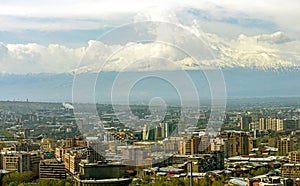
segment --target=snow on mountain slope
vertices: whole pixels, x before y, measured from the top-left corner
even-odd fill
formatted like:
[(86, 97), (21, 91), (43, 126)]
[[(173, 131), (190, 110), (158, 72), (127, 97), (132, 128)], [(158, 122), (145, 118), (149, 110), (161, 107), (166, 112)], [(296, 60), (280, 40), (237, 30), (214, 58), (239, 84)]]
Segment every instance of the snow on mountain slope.
[[(169, 44), (157, 42), (147, 43), (137, 43), (131, 42), (124, 44), (109, 44), (99, 41), (93, 40), (89, 41), (86, 47), (71, 48), (56, 44), (45, 46), (33, 43), (23, 44), (10, 44), (0, 43), (0, 53), (1, 73), (14, 73), (18, 74), (35, 73), (60, 73), (77, 71), (78, 73), (93, 72), (97, 72), (101, 69), (105, 71), (136, 71), (159, 70), (176, 70), (180, 69), (189, 70), (197, 70), (212, 67), (210, 66), (225, 68), (241, 67), (246, 68), (273, 69), (297, 67), (300, 65), (300, 53), (298, 50), (300, 47), (300, 41), (290, 38), (282, 32), (252, 36), (240, 35), (234, 39), (228, 39), (219, 37), (218, 35), (202, 32), (196, 26), (186, 28), (202, 39), (211, 50), (212, 54), (210, 59), (204, 59), (200, 61), (196, 61), (183, 52), (182, 48), (177, 48)], [(189, 38), (174, 38), (184, 40)], [(153, 63), (152, 60), (161, 61)]]

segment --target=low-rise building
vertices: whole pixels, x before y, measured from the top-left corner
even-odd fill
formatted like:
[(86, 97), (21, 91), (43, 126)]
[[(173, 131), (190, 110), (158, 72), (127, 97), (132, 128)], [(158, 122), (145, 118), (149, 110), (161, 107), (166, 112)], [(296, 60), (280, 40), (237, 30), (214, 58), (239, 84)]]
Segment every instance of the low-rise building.
[(63, 158), (66, 170), (72, 174), (76, 174), (79, 170), (79, 164), (81, 161), (82, 160), (88, 160), (89, 163), (94, 163), (98, 161), (103, 161), (104, 159), (101, 155), (92, 148), (90, 147), (86, 148), (76, 149), (70, 151), (70, 152), (64, 154), (64, 158)]
[(300, 164), (294, 164), (288, 163), (290, 164), (283, 164), (283, 166), (281, 168), (281, 176), (285, 178), (290, 178), (288, 179), (296, 180), (298, 178), (299, 180), (300, 170)]
[(224, 169), (224, 153), (222, 152), (213, 152), (215, 153), (207, 154), (202, 154), (192, 155), (188, 158), (188, 162), (190, 162), (187, 168), (189, 173), (191, 171), (191, 167), (192, 167), (192, 171), (198, 173), (203, 173), (209, 171), (217, 170), (221, 170)]
[(58, 179), (65, 179), (66, 177), (66, 170), (64, 164), (61, 162), (59, 162), (55, 159), (43, 159), (45, 160), (41, 160), (40, 163), (39, 170), (40, 168), (39, 178)]
[(289, 154), (289, 162), (292, 163), (300, 163), (300, 151), (291, 151)]
[(41, 158), (40, 153), (38, 152), (33, 152), (15, 151), (7, 151), (1, 153), (1, 164), (3, 169), (9, 171), (16, 171), (20, 172), (27, 171), (31, 171), (33, 172), (35, 176), (37, 176), (39, 172), (39, 162)]
[(75, 182), (75, 186), (93, 186), (110, 185), (123, 186), (128, 185), (132, 181), (126, 173), (125, 170), (125, 165), (110, 163), (103, 162), (93, 163), (87, 163), (87, 161), (82, 161), (79, 165), (79, 173), (78, 175), (74, 175)]
[(67, 138), (66, 141), (66, 148), (79, 147), (87, 147), (87, 141), (85, 139), (76, 137), (74, 138)]

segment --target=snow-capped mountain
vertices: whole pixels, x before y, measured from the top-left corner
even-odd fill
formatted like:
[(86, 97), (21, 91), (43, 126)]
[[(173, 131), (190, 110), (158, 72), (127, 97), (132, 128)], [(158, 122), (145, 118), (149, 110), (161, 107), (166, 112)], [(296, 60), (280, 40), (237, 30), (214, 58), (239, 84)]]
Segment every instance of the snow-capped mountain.
[[(300, 54), (298, 50), (300, 47), (300, 42), (289, 37), (281, 32), (252, 36), (240, 35), (234, 39), (222, 38), (215, 34), (205, 33), (191, 27), (187, 27), (193, 33), (203, 40), (203, 42), (211, 51), (208, 58), (203, 57), (199, 62), (195, 60), (194, 56), (190, 56), (184, 52), (184, 48), (179, 48), (169, 43), (154, 42), (148, 43), (137, 43), (131, 42), (124, 44), (110, 44), (94, 40), (89, 41), (86, 47), (71, 48), (57, 44), (51, 44), (47, 46), (33, 43), (23, 44), (10, 44), (0, 43), (0, 51), (1, 73), (13, 73), (17, 74), (38, 73), (62, 73), (75, 71), (79, 73), (106, 71), (134, 71), (169, 70), (181, 69), (186, 70), (198, 70), (211, 67), (230, 68), (241, 68), (275, 69), (296, 67), (300, 65)], [(156, 63), (152, 63), (152, 59), (156, 59)], [(168, 61), (168, 63), (157, 62), (159, 61)], [(181, 40), (189, 39), (182, 37)]]

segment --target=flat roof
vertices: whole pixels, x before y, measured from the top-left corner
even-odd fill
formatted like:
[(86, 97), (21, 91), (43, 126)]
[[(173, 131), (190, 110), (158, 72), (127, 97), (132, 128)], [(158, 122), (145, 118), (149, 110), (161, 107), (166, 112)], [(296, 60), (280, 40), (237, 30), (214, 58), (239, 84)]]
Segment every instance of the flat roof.
[(88, 179), (84, 180), (78, 179), (76, 176), (75, 178), (76, 180), (83, 183), (105, 183), (120, 182), (130, 181), (133, 179), (129, 178), (118, 178), (102, 179), (98, 179), (92, 180)]

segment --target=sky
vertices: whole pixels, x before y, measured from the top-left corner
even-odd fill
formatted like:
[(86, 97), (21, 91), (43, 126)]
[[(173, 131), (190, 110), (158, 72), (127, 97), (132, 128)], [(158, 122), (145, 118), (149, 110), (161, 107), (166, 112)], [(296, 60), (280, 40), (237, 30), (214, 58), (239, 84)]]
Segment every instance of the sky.
[[(83, 72), (97, 71), (100, 67), (97, 62), (100, 58), (104, 60), (114, 53), (114, 58), (111, 63), (107, 63), (103, 69), (119, 71), (128, 67), (134, 61), (148, 57), (163, 58), (176, 63), (179, 68), (196, 70), (202, 65), (216, 65), (224, 68), (241, 67), (275, 68), (300, 66), (300, 26), (300, 10), (300, 0), (267, 0), (263, 1), (257, 0), (242, 0), (238, 1), (232, 0), (186, 1), (172, 0), (121, 0), (100, 1), (92, 0), (81, 1), (71, 0), (59, 0), (46, 1), (30, 0), (26, 1), (8, 0), (1, 0), (0, 5), (0, 73), (13, 73), (17, 74), (38, 73), (68, 73), (76, 71)], [(182, 28), (202, 38), (211, 49), (214, 55), (214, 60), (198, 61), (193, 60), (193, 56), (184, 55), (182, 51), (171, 45), (165, 45), (160, 43), (132, 44), (130, 32), (119, 29), (119, 36), (112, 39), (123, 42), (106, 43), (101, 39), (120, 27), (144, 21), (170, 23)], [(171, 44), (184, 42), (188, 41), (186, 37), (177, 37), (176, 41), (170, 40)], [(166, 30), (160, 30), (157, 35), (158, 39), (161, 35), (167, 38)], [(138, 67), (133, 70), (142, 71), (144, 67)], [(154, 66), (151, 70), (159, 68)]]

